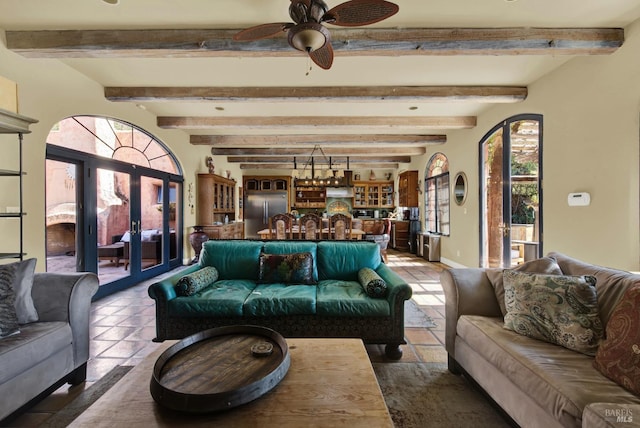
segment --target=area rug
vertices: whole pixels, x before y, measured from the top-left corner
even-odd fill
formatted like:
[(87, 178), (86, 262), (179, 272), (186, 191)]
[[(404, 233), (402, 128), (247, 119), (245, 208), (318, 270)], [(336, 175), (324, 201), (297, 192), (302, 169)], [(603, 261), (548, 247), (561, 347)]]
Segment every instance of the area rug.
[(453, 427), (460, 428), (511, 427), (500, 414), (484, 396), (463, 377), (451, 374), (443, 363), (373, 363), (374, 370), (396, 428)]
[(420, 308), (413, 300), (409, 300), (405, 302), (405, 327), (418, 327), (433, 328), (438, 325), (425, 313)]
[(47, 419), (39, 426), (47, 428), (62, 428), (66, 427), (116, 383), (134, 367), (132, 366), (117, 366), (99, 380), (84, 391), (77, 397), (63, 408)]

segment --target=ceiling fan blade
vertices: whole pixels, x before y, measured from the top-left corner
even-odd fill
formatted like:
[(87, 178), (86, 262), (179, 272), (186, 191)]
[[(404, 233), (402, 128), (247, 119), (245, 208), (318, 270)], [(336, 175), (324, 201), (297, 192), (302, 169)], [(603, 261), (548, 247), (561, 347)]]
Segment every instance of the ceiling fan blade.
[(313, 62), (320, 67), (324, 69), (330, 69), (333, 63), (334, 53), (331, 43), (328, 39), (323, 47), (317, 50), (310, 52), (309, 55)]
[(271, 23), (269, 24), (264, 24), (248, 28), (237, 33), (232, 37), (236, 41), (251, 41), (274, 37), (285, 31), (293, 25), (292, 23)]
[(383, 20), (390, 17), (398, 12), (399, 8), (396, 4), (383, 0), (352, 0), (338, 5), (327, 12), (322, 20), (333, 25), (350, 27), (353, 26), (360, 26), (372, 24)]

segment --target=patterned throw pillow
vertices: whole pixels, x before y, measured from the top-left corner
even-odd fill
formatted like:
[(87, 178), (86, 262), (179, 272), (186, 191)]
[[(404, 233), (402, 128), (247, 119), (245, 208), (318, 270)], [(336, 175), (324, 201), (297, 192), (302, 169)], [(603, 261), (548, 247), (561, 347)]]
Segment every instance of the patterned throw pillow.
[(593, 365), (598, 370), (604, 375), (635, 394), (640, 396), (640, 285), (636, 285), (627, 290), (616, 306), (606, 326), (606, 336), (597, 351)]
[(317, 283), (313, 278), (313, 255), (309, 252), (299, 252), (301, 253), (281, 254), (273, 254), (261, 253), (259, 261), (259, 283), (307, 284), (305, 285), (312, 285)]
[(503, 274), (505, 293), (505, 301), (507, 312), (504, 318), (504, 327), (526, 336), (560, 345), (566, 348), (592, 356), (595, 354), (603, 334), (603, 327), (598, 314), (595, 283), (595, 276), (572, 276), (525, 273), (506, 269)]
[[(553, 274), (562, 275), (562, 272), (556, 260), (551, 257), (542, 257), (542, 258), (531, 260), (520, 265), (513, 269), (517, 271), (524, 272), (547, 274)], [(494, 289), (495, 294), (503, 316), (507, 314), (504, 295), (503, 273), (504, 269), (487, 269), (486, 273), (489, 280)]]
[(14, 263), (13, 264), (16, 268), (15, 276), (13, 286), (16, 297), (14, 305), (15, 306), (19, 324), (24, 324), (38, 321), (39, 317), (34, 304), (31, 292), (32, 290), (34, 276), (37, 259), (31, 258), (26, 260)]
[(17, 316), (15, 306), (15, 293), (12, 285), (15, 279), (16, 272), (16, 268), (15, 264), (9, 264), (0, 266), (0, 339), (20, 332), (19, 329)]
[(375, 298), (382, 298), (386, 297), (387, 291), (387, 284), (373, 269), (369, 268), (363, 268), (359, 270), (358, 275), (359, 281), (368, 296)]
[(207, 266), (180, 278), (176, 286), (176, 291), (179, 296), (190, 296), (195, 294), (215, 282), (218, 278), (218, 272), (215, 267)]

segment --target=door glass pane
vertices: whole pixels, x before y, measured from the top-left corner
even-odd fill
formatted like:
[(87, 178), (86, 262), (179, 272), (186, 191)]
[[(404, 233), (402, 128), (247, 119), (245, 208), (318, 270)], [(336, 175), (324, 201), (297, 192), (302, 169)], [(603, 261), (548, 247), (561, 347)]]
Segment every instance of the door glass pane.
[(485, 178), (484, 187), (484, 213), (482, 217), (483, 225), (483, 267), (503, 267), (503, 233), (504, 229), (503, 210), (503, 133), (500, 129), (483, 142), (483, 157)]
[(97, 259), (98, 273), (101, 285), (129, 275), (130, 269), (131, 242), (133, 238), (130, 232), (130, 174), (97, 168), (96, 208), (97, 218)]
[(164, 233), (163, 220), (165, 207), (169, 210), (168, 214), (169, 221), (175, 222), (175, 201), (166, 205), (163, 202), (164, 189), (162, 180), (157, 178), (143, 176), (140, 181), (141, 203), (141, 212), (140, 227), (142, 270), (147, 269), (163, 263), (163, 247)]
[(539, 228), (539, 122), (534, 120), (521, 120), (511, 123), (511, 221), (510, 234), (512, 254), (511, 259), (511, 265), (513, 266), (538, 257), (539, 236)]
[(170, 233), (169, 238), (169, 254), (170, 260), (178, 259), (178, 252), (177, 245), (178, 241), (177, 234), (177, 226), (180, 220), (179, 216), (182, 211), (181, 205), (182, 197), (182, 187), (179, 183), (169, 182), (170, 192), (170, 205), (172, 206), (173, 214), (169, 219), (169, 229)]
[(438, 196), (437, 195), (438, 213), (440, 227), (439, 233), (446, 235), (450, 235), (450, 218), (449, 209), (450, 205), (449, 200), (450, 199), (449, 174), (445, 174), (437, 178)]
[(78, 238), (77, 233), (77, 168), (76, 164), (50, 160), (46, 160), (46, 242), (47, 272), (64, 273), (76, 272), (82, 270), (78, 268), (77, 249)]

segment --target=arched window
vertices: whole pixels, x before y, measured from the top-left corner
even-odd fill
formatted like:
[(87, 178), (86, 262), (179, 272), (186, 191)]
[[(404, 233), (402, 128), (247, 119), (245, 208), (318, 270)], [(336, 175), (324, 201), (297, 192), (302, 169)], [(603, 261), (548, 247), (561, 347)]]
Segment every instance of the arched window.
[(449, 166), (447, 157), (442, 153), (437, 153), (432, 156), (427, 165), (425, 175), (425, 230), (430, 233), (446, 235), (450, 235), (449, 212), (450, 196), (449, 173)]
[(174, 174), (180, 174), (178, 164), (166, 147), (152, 136), (143, 130), (125, 122), (109, 118), (90, 116), (75, 116), (64, 119), (54, 126), (47, 139), (47, 143), (102, 157), (120, 161)]
[(103, 296), (180, 265), (182, 256), (182, 186), (183, 180), (179, 164), (168, 148), (150, 134), (130, 123), (110, 118), (91, 116), (73, 116), (58, 122), (51, 130), (47, 138), (46, 186), (47, 272), (91, 271), (99, 274), (101, 286), (97, 296)]

